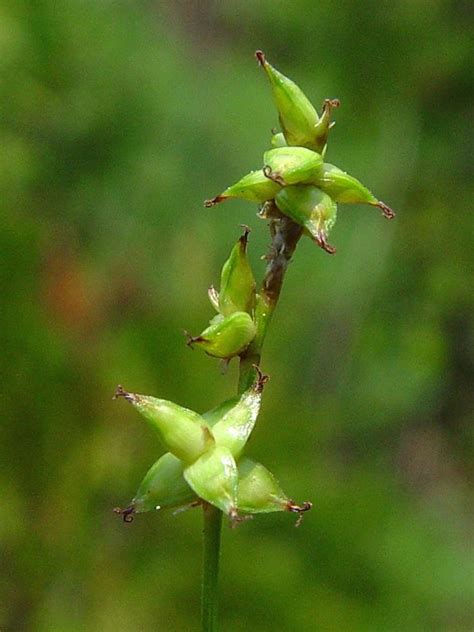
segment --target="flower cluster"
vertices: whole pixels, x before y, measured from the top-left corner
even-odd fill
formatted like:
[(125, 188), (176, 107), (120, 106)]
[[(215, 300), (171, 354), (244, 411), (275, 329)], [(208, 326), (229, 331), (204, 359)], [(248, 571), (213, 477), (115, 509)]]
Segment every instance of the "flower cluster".
[[(286, 496), (273, 476), (262, 464), (241, 456), (256, 422), (260, 407), (263, 388), (268, 378), (255, 366), (257, 376), (255, 383), (241, 395), (228, 400), (202, 415), (166, 400), (126, 392), (119, 386), (115, 396), (124, 398), (132, 403), (158, 434), (168, 451), (149, 469), (129, 507), (116, 510), (128, 521), (133, 520), (133, 514), (170, 507), (193, 506), (207, 502), (217, 507), (235, 521), (246, 515), (279, 511), (303, 512), (310, 508), (311, 504), (297, 505)], [(188, 344), (200, 346), (210, 355), (228, 360), (244, 351), (255, 336), (254, 309), (257, 296), (255, 280), (246, 253), (249, 230), (246, 226), (244, 232), (235, 245), (223, 267), (219, 293), (212, 285), (209, 290), (209, 300), (218, 313), (200, 336), (189, 337)]]
[(304, 228), (304, 232), (328, 253), (334, 254), (336, 249), (328, 243), (328, 233), (335, 223), (338, 203), (358, 204), (363, 203), (379, 207), (386, 218), (393, 219), (394, 213), (389, 207), (379, 200), (360, 182), (334, 165), (324, 162), (327, 147), (328, 133), (335, 123), (331, 123), (331, 110), (341, 105), (337, 99), (326, 99), (320, 116), (298, 86), (268, 63), (263, 52), (257, 50), (256, 57), (269, 78), (282, 131), (273, 135), (272, 148), (264, 153), (262, 168), (252, 171), (217, 196), (205, 202), (205, 206), (210, 207), (231, 198), (243, 199), (260, 204), (260, 216), (264, 218), (278, 218), (282, 213)]
[(232, 250), (230, 255), (223, 267), (221, 274), (220, 293), (212, 285), (208, 292), (209, 299), (217, 314), (211, 321), (209, 326), (198, 336), (188, 336), (188, 345), (201, 347), (207, 354), (227, 361), (243, 352), (254, 338), (256, 334), (256, 326), (254, 320), (254, 311), (256, 299), (256, 282), (246, 254), (249, 229), (245, 226), (245, 231)]
[[(132, 403), (157, 433), (168, 451), (149, 469), (129, 507), (115, 510), (130, 522), (134, 514), (164, 508), (194, 506), (207, 503), (217, 507), (234, 522), (248, 515), (278, 511), (303, 512), (311, 508), (311, 503), (296, 504), (286, 496), (273, 476), (264, 466), (242, 455), (259, 413), (263, 389), (267, 379), (255, 364), (251, 385), (240, 395), (203, 414), (199, 414), (167, 400), (127, 392), (119, 387), (116, 394)], [(259, 50), (256, 54), (270, 81), (282, 131), (273, 135), (272, 148), (264, 153), (262, 168), (251, 172), (204, 205), (211, 206), (228, 199), (239, 198), (260, 204), (259, 216), (281, 224), (290, 224), (306, 234), (328, 253), (334, 254), (335, 250), (327, 241), (329, 231), (335, 223), (337, 203), (366, 203), (380, 208), (386, 218), (392, 218), (395, 213), (357, 180), (324, 160), (331, 123), (331, 110), (339, 105), (339, 101), (326, 99), (320, 116), (298, 86), (270, 65)], [(219, 292), (213, 286), (209, 290), (209, 299), (217, 313), (200, 336), (188, 336), (188, 345), (200, 347), (209, 355), (228, 361), (235, 356), (245, 357), (250, 345), (258, 348), (258, 361), (269, 311), (263, 291), (257, 295), (255, 279), (246, 255), (249, 228), (245, 228), (222, 269)]]
[(287, 497), (272, 474), (261, 464), (241, 455), (254, 427), (260, 408), (262, 393), (267, 378), (258, 370), (258, 378), (250, 388), (241, 395), (226, 401), (202, 415), (169, 401), (148, 396), (130, 393), (118, 387), (115, 397), (122, 397), (131, 402), (158, 434), (165, 447), (169, 450), (148, 471), (129, 506), (124, 509), (116, 509), (126, 522), (132, 521), (134, 514), (167, 508), (196, 506), (206, 502), (212, 504), (226, 514), (233, 523), (253, 514), (287, 511), (300, 514), (312, 507), (309, 502), (298, 505)]

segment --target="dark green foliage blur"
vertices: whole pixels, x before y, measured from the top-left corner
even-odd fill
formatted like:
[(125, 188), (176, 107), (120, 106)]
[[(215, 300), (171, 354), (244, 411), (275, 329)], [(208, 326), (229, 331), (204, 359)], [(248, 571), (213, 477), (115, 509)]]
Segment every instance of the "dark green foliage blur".
[(204, 411), (235, 392), (236, 366), (223, 376), (216, 361), (186, 347), (182, 329), (199, 334), (213, 314), (206, 295), (245, 222), (251, 226), (250, 251), (255, 273), (261, 278), (269, 236), (253, 205), (240, 201), (205, 210), (202, 203), (258, 165), (277, 121), (268, 83), (252, 54), (262, 48), (272, 64), (297, 82), (318, 107), (326, 96), (342, 100), (326, 158), (357, 177), (398, 212), (391, 224), (372, 208), (341, 206), (331, 241), (339, 252), (332, 258), (304, 238), (292, 263), (264, 351), (263, 369), (272, 376), (248, 453), (275, 471), (285, 491), (297, 501), (312, 500), (315, 506), (297, 530), (292, 515), (268, 515), (224, 532), (221, 578), (221, 627), (222, 631), (463, 632), (473, 629), (473, 557), (467, 480), (473, 469), (474, 240), (472, 166), (467, 135), (472, 122), (468, 23), (472, 16), (471, 2), (441, 0), (246, 2), (2, 0), (0, 7), (0, 204), (2, 427), (0, 447), (0, 629), (41, 631), (198, 631), (201, 512), (146, 514), (126, 526), (110, 510), (129, 501), (148, 467), (163, 451), (136, 412), (112, 396), (117, 384)]

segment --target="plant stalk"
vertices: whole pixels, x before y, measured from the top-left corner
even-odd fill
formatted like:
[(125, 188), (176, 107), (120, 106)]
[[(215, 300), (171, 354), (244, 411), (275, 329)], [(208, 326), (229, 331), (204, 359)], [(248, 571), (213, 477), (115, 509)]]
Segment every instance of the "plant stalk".
[[(286, 271), (303, 231), (301, 227), (284, 215), (278, 219), (271, 221), (270, 227), (272, 236), (270, 251), (267, 257), (268, 263), (256, 307), (256, 318), (257, 332), (254, 340), (240, 357), (240, 371), (238, 393), (242, 393), (254, 382), (256, 375), (255, 367), (260, 365), (262, 349), (268, 326), (278, 301)], [(217, 632), (218, 582), (220, 547), (220, 538), (222, 522), (222, 512), (209, 504), (204, 504), (203, 509), (204, 528), (203, 533), (203, 548), (202, 613), (202, 632)]]
[(202, 608), (202, 632), (215, 632), (217, 628), (218, 584), (220, 549), (220, 538), (222, 522), (222, 512), (212, 505), (205, 503), (203, 506), (203, 518), (204, 522), (203, 535), (203, 575), (201, 600)]
[[(272, 237), (272, 241), (267, 259), (268, 263), (256, 307), (256, 318), (257, 332), (254, 340), (240, 358), (239, 394), (243, 392), (254, 382), (256, 376), (254, 365), (259, 366), (260, 362), (263, 344), (269, 325), (279, 299), (285, 274), (299, 240), (303, 233), (303, 228), (282, 214), (278, 220), (272, 220), (270, 226)], [(274, 213), (278, 212), (275, 206)]]

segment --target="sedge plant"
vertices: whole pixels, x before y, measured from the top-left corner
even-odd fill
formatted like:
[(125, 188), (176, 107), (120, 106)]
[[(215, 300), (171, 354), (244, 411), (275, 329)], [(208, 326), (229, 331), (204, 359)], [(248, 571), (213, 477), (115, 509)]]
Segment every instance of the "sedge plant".
[(213, 207), (227, 200), (242, 199), (258, 205), (258, 216), (269, 223), (271, 244), (262, 283), (258, 288), (247, 255), (249, 229), (245, 226), (222, 269), (219, 288), (209, 287), (208, 297), (215, 314), (206, 328), (198, 335), (187, 334), (188, 345), (202, 349), (207, 354), (228, 363), (236, 357), (240, 368), (237, 395), (200, 414), (167, 400), (129, 392), (120, 386), (115, 393), (132, 404), (157, 434), (166, 452), (152, 465), (127, 508), (114, 510), (128, 522), (142, 512), (198, 507), (202, 509), (204, 518), (203, 541), (202, 631), (209, 632), (217, 630), (218, 573), (221, 524), (224, 515), (233, 526), (257, 514), (283, 511), (298, 514), (298, 525), (304, 513), (311, 508), (311, 501), (297, 503), (283, 491), (275, 476), (263, 465), (245, 454), (246, 445), (258, 418), (267, 377), (260, 369), (262, 350), (268, 327), (279, 298), (286, 270), (300, 239), (305, 235), (328, 254), (334, 255), (337, 249), (328, 242), (328, 236), (335, 223), (338, 204), (367, 204), (379, 208), (387, 219), (394, 218), (394, 212), (376, 197), (358, 180), (325, 160), (329, 133), (334, 124), (331, 120), (331, 111), (340, 105), (338, 99), (326, 99), (319, 114), (296, 84), (273, 67), (260, 50), (255, 54), (269, 81), (281, 128), (274, 133), (261, 165), (203, 204)]

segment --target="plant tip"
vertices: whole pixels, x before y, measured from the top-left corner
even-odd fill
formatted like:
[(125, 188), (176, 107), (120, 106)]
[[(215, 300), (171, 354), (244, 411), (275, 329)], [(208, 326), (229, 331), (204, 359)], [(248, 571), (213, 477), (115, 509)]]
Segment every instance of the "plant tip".
[(388, 219), (392, 219), (395, 217), (395, 213), (390, 207), (383, 203), (383, 202), (379, 201), (376, 205), (378, 207), (382, 210), (382, 213), (384, 217)]
[(262, 392), (265, 385), (269, 380), (271, 378), (267, 375), (263, 374), (263, 373), (260, 368), (257, 364), (252, 365), (255, 370), (257, 374), (256, 380), (254, 384), (254, 390), (258, 393)]
[(113, 509), (113, 512), (117, 514), (122, 516), (123, 520), (123, 522), (128, 523), (132, 523), (134, 519), (134, 516), (135, 510), (133, 507), (129, 507), (125, 509), (122, 509), (118, 507), (117, 507)]
[(251, 232), (252, 230), (248, 225), (244, 224), (240, 224), (240, 227), (244, 229), (244, 232), (241, 238), (241, 239), (245, 239), (247, 241), (248, 236)]
[(329, 110), (332, 108), (336, 108), (340, 107), (341, 103), (339, 99), (335, 98), (336, 99), (325, 99), (323, 107), (323, 111), (325, 110)]
[(189, 348), (194, 349), (193, 345), (195, 342), (199, 342), (202, 341), (202, 337), (198, 336), (192, 336), (187, 330), (183, 330), (183, 334), (186, 338), (186, 343)]
[(325, 235), (321, 233), (318, 238), (315, 239), (315, 241), (319, 247), (329, 254), (333, 255), (337, 252), (336, 248), (328, 243)]
[(135, 401), (135, 397), (134, 394), (127, 392), (121, 385), (117, 385), (116, 391), (113, 397), (113, 399), (117, 399), (120, 397), (122, 397), (129, 401)]
[(287, 504), (287, 510), (293, 513), (297, 513), (298, 517), (294, 527), (299, 527), (303, 519), (304, 513), (308, 511), (312, 508), (312, 502), (308, 501), (303, 502), (302, 505), (298, 505), (290, 500)]
[(265, 54), (261, 50), (257, 50), (255, 53), (255, 56), (258, 62), (263, 67), (266, 62)]
[(210, 208), (216, 205), (226, 199), (225, 197), (221, 196), (216, 196), (216, 197), (204, 201), (204, 207), (209, 208)]

